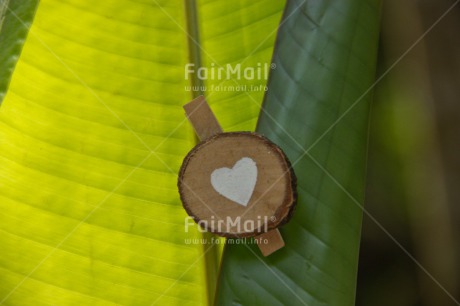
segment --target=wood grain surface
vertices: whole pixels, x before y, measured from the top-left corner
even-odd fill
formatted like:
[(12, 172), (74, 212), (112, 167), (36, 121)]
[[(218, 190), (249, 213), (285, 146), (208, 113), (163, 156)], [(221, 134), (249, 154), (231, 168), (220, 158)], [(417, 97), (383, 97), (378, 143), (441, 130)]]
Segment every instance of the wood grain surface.
[[(216, 134), (197, 145), (185, 158), (179, 174), (178, 186), (183, 205), (189, 215), (193, 217), (198, 224), (206, 230), (222, 236), (235, 238), (255, 236), (261, 233), (267, 232), (284, 224), (289, 220), (295, 207), (296, 195), (296, 179), (290, 164), (282, 150), (266, 138), (256, 133), (244, 132), (233, 132)], [(257, 181), (247, 206), (236, 203), (215, 190), (211, 183), (211, 175), (216, 169), (225, 168), (231, 169), (241, 158), (251, 158), (257, 166)]]

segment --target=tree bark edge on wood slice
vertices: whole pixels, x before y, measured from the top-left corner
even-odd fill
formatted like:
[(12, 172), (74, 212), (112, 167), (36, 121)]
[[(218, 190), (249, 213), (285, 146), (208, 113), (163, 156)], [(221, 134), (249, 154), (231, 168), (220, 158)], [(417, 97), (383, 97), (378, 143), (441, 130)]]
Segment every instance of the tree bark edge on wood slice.
[[(288, 222), (292, 216), (296, 203), (297, 196), (296, 187), (296, 177), (289, 161), (281, 148), (262, 135), (251, 132), (228, 132), (215, 135), (199, 143), (185, 157), (179, 173), (178, 185), (180, 197), (184, 208), (187, 212), (203, 229), (221, 236), (232, 238), (252, 237), (279, 227)], [(251, 159), (256, 168), (256, 181), (252, 182), (254, 173), (247, 169), (252, 168)], [(222, 181), (227, 182), (230, 187), (218, 185)], [(238, 227), (234, 224), (240, 216)], [(252, 222), (253, 227), (245, 225)], [(232, 223), (228, 226), (228, 217)]]

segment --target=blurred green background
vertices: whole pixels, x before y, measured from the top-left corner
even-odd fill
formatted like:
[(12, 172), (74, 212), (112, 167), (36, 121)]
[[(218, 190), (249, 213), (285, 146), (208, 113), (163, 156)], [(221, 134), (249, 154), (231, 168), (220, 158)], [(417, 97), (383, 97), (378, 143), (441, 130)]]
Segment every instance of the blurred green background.
[[(439, 0), (405, 1), (387, 0), (383, 2), (381, 39), (377, 77), (385, 75), (375, 87), (373, 108), (370, 126), (370, 141), (368, 165), (368, 177), (365, 208), (369, 214), (364, 216), (358, 282), (357, 305), (460, 305), (453, 299), (460, 300), (459, 272), (460, 168), (460, 8), (457, 1)], [(417, 264), (402, 248), (412, 254)], [(398, 64), (391, 68), (397, 60)]]

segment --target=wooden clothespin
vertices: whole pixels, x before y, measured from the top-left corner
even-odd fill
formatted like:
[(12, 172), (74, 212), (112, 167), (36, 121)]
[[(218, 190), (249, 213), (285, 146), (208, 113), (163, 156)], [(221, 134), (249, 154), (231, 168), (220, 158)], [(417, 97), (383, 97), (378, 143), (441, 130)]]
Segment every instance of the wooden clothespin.
[(234, 132), (224, 133), (222, 129), (204, 97), (200, 96), (184, 106), (187, 117), (201, 141), (185, 158), (180, 171), (178, 184), (181, 200), (188, 214), (205, 230), (229, 238), (239, 238), (254, 237), (263, 255), (268, 256), (285, 245), (278, 227), (289, 221), (296, 203), (296, 178), (288, 159), (279, 147), (260, 134), (248, 132)]

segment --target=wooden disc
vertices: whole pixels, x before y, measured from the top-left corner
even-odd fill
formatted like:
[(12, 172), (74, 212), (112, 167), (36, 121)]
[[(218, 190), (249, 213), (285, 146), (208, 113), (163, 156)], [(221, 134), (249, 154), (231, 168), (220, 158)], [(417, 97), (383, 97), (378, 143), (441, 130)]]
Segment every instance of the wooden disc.
[(256, 133), (243, 132), (219, 133), (198, 144), (185, 158), (180, 171), (178, 184), (181, 200), (186, 211), (200, 226), (206, 230), (225, 237), (248, 237), (257, 235), (271, 230), (286, 223), (290, 218), (294, 209), (296, 200), (296, 179), (292, 168), (287, 158), (280, 148), (266, 138)]

